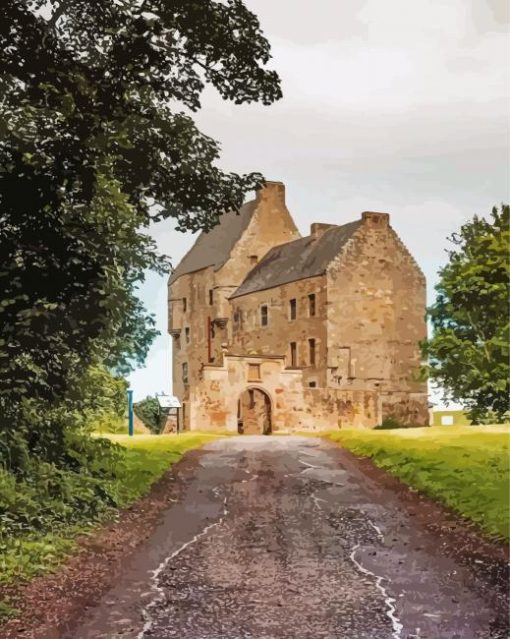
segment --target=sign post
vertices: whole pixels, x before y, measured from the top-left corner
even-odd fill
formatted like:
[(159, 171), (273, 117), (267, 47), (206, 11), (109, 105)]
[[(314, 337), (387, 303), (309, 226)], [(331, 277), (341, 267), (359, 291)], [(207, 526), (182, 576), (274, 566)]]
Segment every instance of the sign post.
[(133, 407), (133, 390), (127, 390), (128, 398), (128, 432), (129, 436), (133, 436), (134, 432), (134, 428)]
[(163, 394), (157, 396), (160, 414), (166, 420), (162, 427), (162, 432), (165, 428), (166, 421), (170, 418), (172, 418), (173, 425), (176, 429), (178, 435), (180, 430), (179, 425), (179, 410), (181, 407), (181, 403), (177, 397)]

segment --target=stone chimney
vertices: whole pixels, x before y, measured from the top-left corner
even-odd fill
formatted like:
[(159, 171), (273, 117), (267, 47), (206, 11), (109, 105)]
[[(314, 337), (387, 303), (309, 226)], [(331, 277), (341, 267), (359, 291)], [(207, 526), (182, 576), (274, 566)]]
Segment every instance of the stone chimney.
[(310, 234), (313, 240), (319, 239), (324, 233), (326, 231), (336, 226), (337, 225), (325, 223), (312, 223), (310, 227)]
[(389, 219), (390, 217), (388, 213), (374, 212), (366, 211), (362, 213), (362, 223), (368, 225), (373, 228), (383, 228), (389, 226)]
[(266, 201), (280, 205), (285, 206), (285, 186), (282, 182), (274, 181), (266, 181), (265, 185), (260, 189), (256, 191), (256, 202)]

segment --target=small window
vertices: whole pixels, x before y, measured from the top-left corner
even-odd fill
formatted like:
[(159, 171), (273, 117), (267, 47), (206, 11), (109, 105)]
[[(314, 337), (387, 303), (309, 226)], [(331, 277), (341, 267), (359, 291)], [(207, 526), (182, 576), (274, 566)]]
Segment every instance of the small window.
[(289, 314), (290, 320), (295, 320), (297, 315), (297, 302), (295, 298), (290, 300), (289, 305)]
[(309, 385), (310, 388), (314, 388), (317, 387), (317, 382), (315, 381), (310, 381), (308, 385)]
[(268, 309), (267, 305), (264, 305), (260, 307), (260, 320), (261, 326), (267, 326), (268, 324)]
[(292, 368), (293, 368), (297, 367), (297, 343), (295, 342), (291, 342), (290, 345), (290, 364)]
[(182, 380), (184, 384), (187, 384), (188, 382), (188, 365), (186, 362), (182, 364)]
[(214, 302), (214, 293), (213, 289), (210, 289), (209, 292), (209, 305), (211, 305), (212, 306)]
[(185, 330), (185, 339), (186, 343), (190, 343), (190, 327), (186, 327)]
[(186, 311), (187, 313), (187, 299), (188, 298), (184, 297), (182, 299), (182, 306), (184, 314)]
[(261, 375), (260, 364), (248, 364), (248, 381), (260, 381), (261, 379)]
[(249, 259), (250, 259), (250, 264), (252, 265), (256, 265), (258, 262), (258, 256), (256, 255), (251, 255)]
[(315, 366), (316, 362), (316, 343), (315, 339), (310, 339), (308, 340), (309, 348), (309, 362), (310, 366)]
[(316, 298), (315, 294), (310, 294), (309, 296), (308, 294), (309, 308), (309, 316), (312, 317), (316, 315)]

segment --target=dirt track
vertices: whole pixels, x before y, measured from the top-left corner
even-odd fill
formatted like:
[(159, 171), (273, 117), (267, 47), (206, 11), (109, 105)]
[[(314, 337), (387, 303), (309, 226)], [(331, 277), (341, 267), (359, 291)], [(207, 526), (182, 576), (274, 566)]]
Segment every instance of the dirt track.
[(207, 445), (192, 468), (187, 468), (186, 487), (181, 497), (168, 509), (154, 534), (134, 554), (115, 585), (80, 626), (69, 632), (65, 639), (165, 638), (198, 639), (296, 639), (307, 638), (384, 639), (504, 639), (509, 635), (506, 614), (506, 587), (501, 565), (470, 554), (469, 550), (456, 547), (456, 536), (431, 530), (427, 503), (370, 479), (350, 455), (328, 443), (312, 438), (259, 436), (220, 440)]

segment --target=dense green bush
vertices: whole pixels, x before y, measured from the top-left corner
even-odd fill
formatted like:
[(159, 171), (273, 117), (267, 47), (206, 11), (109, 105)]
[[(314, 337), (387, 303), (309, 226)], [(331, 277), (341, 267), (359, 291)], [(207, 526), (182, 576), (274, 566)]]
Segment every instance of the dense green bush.
[(115, 481), (124, 459), (125, 451), (109, 441), (72, 433), (67, 437), (65, 462), (61, 465), (31, 457), (20, 472), (12, 472), (5, 468), (0, 468), (0, 543), (15, 536), (29, 532), (52, 532), (75, 523), (97, 521), (111, 508), (119, 505), (119, 498), (115, 488)]
[(15, 544), (18, 536), (51, 534), (75, 524), (90, 524), (100, 519), (112, 508), (121, 505), (117, 484), (117, 479), (125, 459), (126, 451), (110, 441), (90, 437), (90, 432), (97, 422), (115, 423), (122, 419), (125, 408), (126, 381), (110, 374), (104, 367), (97, 365), (90, 368), (71, 389), (69, 395), (58, 403), (50, 405), (40, 400), (26, 399), (20, 403), (16, 413), (17, 420), (9, 431), (0, 431), (0, 553), (9, 544)]
[(159, 433), (161, 428), (161, 422), (160, 409), (158, 401), (155, 397), (148, 396), (144, 399), (134, 404), (134, 411), (137, 416), (152, 432)]
[(402, 428), (407, 428), (410, 426), (400, 422), (392, 417), (388, 417), (383, 419), (382, 424), (375, 426), (374, 430), (388, 430)]

